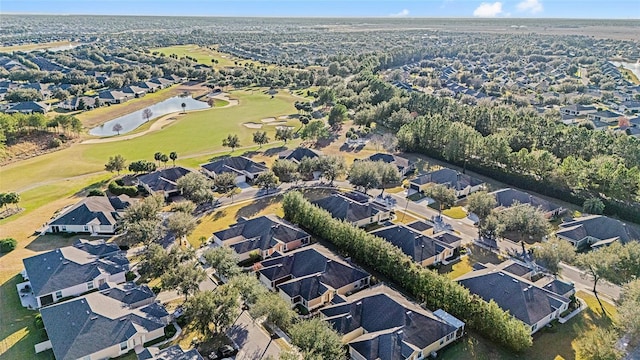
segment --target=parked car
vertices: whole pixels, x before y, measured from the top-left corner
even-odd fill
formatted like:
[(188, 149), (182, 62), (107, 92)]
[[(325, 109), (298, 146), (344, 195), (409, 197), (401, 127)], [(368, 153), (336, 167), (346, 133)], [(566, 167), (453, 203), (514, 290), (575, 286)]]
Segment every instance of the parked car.
[(217, 353), (218, 351), (219, 358), (223, 358), (233, 356), (237, 354), (238, 353), (238, 349), (230, 345), (225, 345), (220, 347), (219, 347)]

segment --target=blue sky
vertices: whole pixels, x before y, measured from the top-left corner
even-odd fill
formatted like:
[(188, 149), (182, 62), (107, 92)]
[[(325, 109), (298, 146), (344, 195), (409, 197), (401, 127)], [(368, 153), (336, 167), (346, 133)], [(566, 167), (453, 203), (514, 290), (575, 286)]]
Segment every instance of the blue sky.
[(601, 18), (640, 19), (640, 0), (439, 0), (380, 0), (376, 1), (364, 0), (167, 0), (0, 0), (0, 14), (20, 13), (39, 14), (102, 14), (125, 15), (187, 15), (210, 16), (258, 16), (379, 17), (395, 16), (400, 17), (527, 17), (550, 18)]

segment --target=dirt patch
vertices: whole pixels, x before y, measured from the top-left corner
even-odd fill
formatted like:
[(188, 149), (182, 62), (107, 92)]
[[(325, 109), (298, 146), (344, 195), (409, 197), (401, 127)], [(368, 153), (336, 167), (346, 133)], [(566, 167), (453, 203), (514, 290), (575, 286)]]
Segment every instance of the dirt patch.
[[(30, 135), (24, 136), (16, 143), (8, 145), (0, 155), (0, 167), (17, 161), (23, 160), (48, 153), (64, 149), (68, 147), (73, 143), (77, 141), (77, 139), (62, 135), (49, 132), (39, 131), (34, 131)], [(50, 145), (54, 139), (59, 139), (59, 147), (50, 147)]]
[(242, 124), (244, 125), (244, 126), (251, 129), (260, 129), (264, 126), (261, 124), (251, 122), (247, 122)]

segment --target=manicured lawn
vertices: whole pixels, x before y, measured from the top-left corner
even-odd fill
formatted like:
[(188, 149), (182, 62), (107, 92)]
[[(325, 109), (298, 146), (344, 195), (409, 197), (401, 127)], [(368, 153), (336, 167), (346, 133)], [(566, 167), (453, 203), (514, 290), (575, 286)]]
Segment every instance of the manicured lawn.
[(460, 206), (456, 206), (446, 210), (443, 210), (442, 214), (451, 218), (456, 219), (462, 219), (466, 217), (467, 215), (466, 211)]
[[(561, 359), (575, 359), (580, 360), (575, 351), (575, 341), (582, 334), (597, 327), (609, 328), (613, 326), (610, 319), (603, 316), (599, 305), (594, 296), (580, 291), (577, 295), (588, 303), (588, 308), (565, 324), (554, 323), (552, 328), (546, 328), (535, 334), (533, 347), (521, 354), (513, 354), (503, 349), (497, 348), (492, 343), (471, 331), (469, 336), (440, 354), (444, 360), (465, 359), (497, 359), (501, 360), (516, 359), (532, 360)], [(604, 303), (606, 311), (613, 316), (617, 314), (614, 306), (608, 303)]]

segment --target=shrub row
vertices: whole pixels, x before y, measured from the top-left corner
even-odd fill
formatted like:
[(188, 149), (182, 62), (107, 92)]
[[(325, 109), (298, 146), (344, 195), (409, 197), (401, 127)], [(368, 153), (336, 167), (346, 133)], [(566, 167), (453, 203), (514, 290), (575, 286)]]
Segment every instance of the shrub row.
[(7, 253), (15, 249), (17, 242), (15, 239), (11, 238), (5, 238), (0, 240), (0, 253)]
[(504, 311), (493, 301), (487, 302), (457, 283), (431, 270), (425, 269), (416, 264), (398, 248), (386, 241), (348, 223), (332, 218), (328, 212), (313, 205), (297, 192), (290, 192), (284, 198), (283, 204), (285, 216), (288, 220), (299, 225), (319, 237), (331, 242), (339, 249), (360, 263), (372, 267), (402, 287), (430, 309), (443, 309), (466, 322), (467, 326), (477, 331), (483, 335), (513, 351), (522, 351), (531, 346), (532, 342), (529, 328), (523, 323)]
[(109, 192), (116, 196), (120, 195), (125, 194), (131, 197), (133, 197), (137, 195), (138, 194), (138, 190), (136, 186), (123, 186), (114, 181), (112, 181), (111, 183), (110, 181), (108, 188)]

